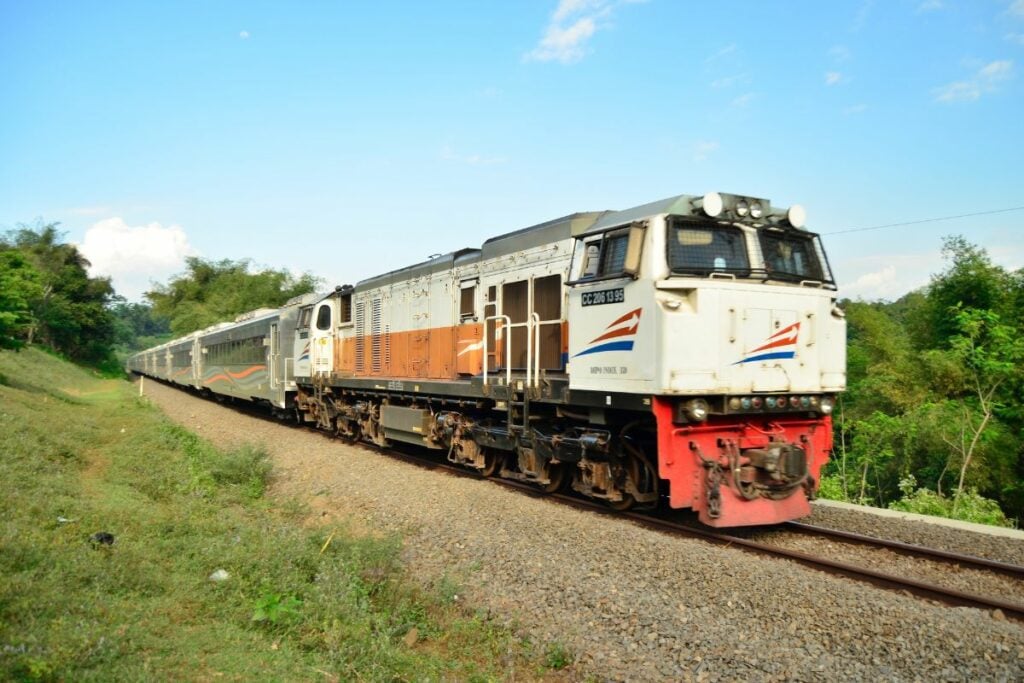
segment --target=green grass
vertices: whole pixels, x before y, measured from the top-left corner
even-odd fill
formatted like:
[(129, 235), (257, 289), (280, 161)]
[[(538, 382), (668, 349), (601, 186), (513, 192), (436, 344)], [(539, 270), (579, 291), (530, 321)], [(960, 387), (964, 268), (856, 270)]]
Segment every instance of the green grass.
[[(337, 528), (308, 528), (300, 504), (264, 498), (270, 467), (265, 454), (254, 445), (225, 453), (166, 420), (158, 411), (134, 397), (127, 382), (100, 377), (28, 348), (0, 356), (0, 679), (41, 680), (259, 679), (264, 680), (488, 680), (506, 677), (507, 667), (536, 676), (569, 660), (562, 651), (541, 654), (484, 618), (473, 616), (452, 599), (452, 586), (420, 589), (404, 575), (399, 559), (401, 539), (357, 536)], [(115, 534), (115, 545), (94, 547), (87, 538), (98, 530)], [(230, 576), (219, 583), (208, 577), (219, 569)]]

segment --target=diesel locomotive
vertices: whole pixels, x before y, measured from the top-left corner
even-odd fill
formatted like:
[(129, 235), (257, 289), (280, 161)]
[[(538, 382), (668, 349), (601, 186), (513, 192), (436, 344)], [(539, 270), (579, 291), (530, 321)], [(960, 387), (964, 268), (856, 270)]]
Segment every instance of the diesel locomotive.
[(766, 199), (713, 192), (700, 196), (680, 195), (621, 211), (578, 213), (489, 239), (478, 248), (463, 249), (322, 294), (303, 295), (279, 309), (261, 309), (132, 356), (128, 370), (208, 393), (265, 404), (278, 414), (357, 440), (383, 445), (404, 441), (436, 450), (449, 460), (491, 476), (526, 480), (549, 492), (564, 486), (617, 508), (663, 505), (692, 509), (710, 526), (770, 524), (807, 515), (832, 443), (831, 415), (836, 394), (845, 387), (845, 323), (820, 237), (806, 229), (802, 207), (775, 208)]

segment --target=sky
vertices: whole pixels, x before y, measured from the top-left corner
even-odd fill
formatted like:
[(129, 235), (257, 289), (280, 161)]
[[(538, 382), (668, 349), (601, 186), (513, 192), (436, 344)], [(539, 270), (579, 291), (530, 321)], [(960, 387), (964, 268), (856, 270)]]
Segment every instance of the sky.
[[(578, 211), (623, 209), (669, 196), (717, 191), (766, 198), (782, 208), (798, 202), (808, 210), (808, 228), (822, 234), (843, 297), (894, 300), (942, 270), (942, 237), (956, 233), (985, 248), (996, 263), (1014, 269), (1024, 266), (1024, 13), (1024, 0), (821, 0), (689, 2), (682, 0), (525, 0), (514, 2), (186, 2), (0, 0), (0, 230), (54, 221), (129, 301), (182, 270), (185, 256), (250, 260), (258, 266), (314, 273), (330, 288), (421, 261), (433, 254), (477, 246), (490, 237)], [(868, 230), (862, 228), (966, 214), (986, 215)]]

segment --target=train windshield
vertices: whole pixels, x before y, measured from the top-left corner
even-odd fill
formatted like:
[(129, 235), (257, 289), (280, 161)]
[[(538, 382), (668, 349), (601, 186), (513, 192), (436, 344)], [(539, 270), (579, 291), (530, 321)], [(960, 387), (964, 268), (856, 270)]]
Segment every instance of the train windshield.
[(770, 278), (786, 280), (827, 282), (831, 280), (819, 254), (820, 249), (815, 236), (806, 233), (784, 232), (761, 230), (759, 234), (761, 248), (764, 258), (766, 273)]
[(669, 223), (668, 250), (669, 266), (673, 274), (689, 274), (706, 275), (717, 272), (743, 276), (751, 274), (744, 232), (738, 228), (719, 225), (710, 226), (687, 221), (677, 220)]

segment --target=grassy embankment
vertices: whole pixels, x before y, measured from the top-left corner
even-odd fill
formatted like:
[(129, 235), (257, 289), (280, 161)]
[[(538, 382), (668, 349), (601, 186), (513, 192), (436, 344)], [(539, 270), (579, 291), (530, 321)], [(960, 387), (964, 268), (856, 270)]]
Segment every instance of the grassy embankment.
[[(160, 679), (363, 680), (486, 679), (508, 676), (513, 666), (521, 678), (543, 677), (544, 654), (484, 620), (461, 611), (443, 585), (431, 593), (411, 586), (398, 563), (399, 539), (356, 537), (343, 529), (304, 527), (301, 506), (263, 499), (270, 464), (257, 447), (224, 453), (164, 419), (157, 410), (136, 398), (127, 382), (101, 378), (30, 348), (19, 353), (0, 352), (0, 679), (119, 680)], [(116, 536), (112, 547), (89, 542), (89, 536), (103, 530)], [(208, 578), (221, 568), (230, 575), (224, 582)]]

